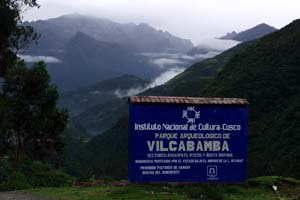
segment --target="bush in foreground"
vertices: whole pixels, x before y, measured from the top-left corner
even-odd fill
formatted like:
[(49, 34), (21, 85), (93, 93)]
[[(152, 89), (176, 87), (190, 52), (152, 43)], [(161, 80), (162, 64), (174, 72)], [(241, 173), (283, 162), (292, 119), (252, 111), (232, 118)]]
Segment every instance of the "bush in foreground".
[(36, 161), (30, 162), (32, 161), (26, 161), (21, 164), (17, 171), (14, 171), (7, 165), (0, 170), (0, 172), (4, 178), (0, 181), (0, 191), (18, 190), (23, 189), (33, 188), (40, 187), (52, 187), (71, 186), (75, 182), (75, 178), (67, 174), (60, 169), (54, 169), (51, 165)]

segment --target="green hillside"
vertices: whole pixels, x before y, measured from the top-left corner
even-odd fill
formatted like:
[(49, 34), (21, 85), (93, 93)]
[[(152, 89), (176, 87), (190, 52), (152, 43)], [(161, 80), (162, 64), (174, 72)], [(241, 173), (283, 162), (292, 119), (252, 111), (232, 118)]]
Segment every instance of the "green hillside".
[(300, 177), (300, 155), (300, 136), (299, 132), (300, 124), (300, 64), (300, 20), (297, 20), (292, 23), (281, 30), (259, 40), (253, 45), (236, 55), (224, 68), (209, 87), (201, 95), (206, 96), (239, 97), (247, 98), (250, 103), (249, 116), (249, 143), (248, 172), (250, 176), (277, 174)]

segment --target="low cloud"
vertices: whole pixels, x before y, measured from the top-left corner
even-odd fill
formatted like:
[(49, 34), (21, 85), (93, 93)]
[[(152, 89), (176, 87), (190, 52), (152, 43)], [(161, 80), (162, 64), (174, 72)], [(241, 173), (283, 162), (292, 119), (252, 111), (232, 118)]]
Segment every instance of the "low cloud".
[(180, 73), (184, 71), (184, 68), (173, 68), (168, 71), (164, 72), (159, 76), (152, 81), (148, 88), (153, 87), (155, 87), (163, 84), (170, 80)]
[(204, 59), (211, 58), (221, 53), (220, 51), (211, 51), (205, 54), (197, 54), (193, 55), (194, 60), (195, 59), (199, 59), (203, 60)]
[(114, 94), (119, 98), (121, 98), (136, 95), (150, 88), (152, 88), (163, 84), (170, 80), (180, 73), (184, 71), (184, 68), (179, 68), (175, 67), (177, 68), (173, 68), (161, 74), (156, 78), (149, 84), (145, 87), (129, 88), (131, 89), (126, 90), (122, 90), (118, 89), (114, 91)]
[(97, 95), (101, 94), (101, 92), (97, 90), (93, 91), (90, 91), (89, 94), (93, 95)]
[(23, 55), (18, 55), (20, 59), (24, 60), (25, 62), (32, 63), (36, 62), (43, 61), (46, 63), (59, 63), (63, 62), (59, 59), (55, 57), (49, 56), (39, 56)]
[(140, 54), (150, 58), (155, 59), (153, 60), (160, 59), (171, 59), (178, 60), (182, 62), (186, 60), (189, 60), (194, 59), (193, 57), (184, 53), (142, 53)]
[(127, 90), (122, 90), (118, 89), (114, 91), (114, 95), (118, 97), (119, 98), (121, 98), (135, 95), (144, 91), (149, 88), (147, 87), (138, 87), (136, 88), (131, 88)]
[(229, 49), (235, 46), (240, 43), (240, 42), (233, 40), (223, 40), (215, 38), (210, 38), (212, 39), (207, 39), (200, 42), (197, 46), (198, 48), (209, 49), (212, 51), (217, 51), (221, 52)]
[(157, 66), (163, 70), (167, 70), (171, 68), (173, 69), (176, 68), (186, 68), (190, 66), (192, 64), (201, 60), (213, 57), (217, 55), (222, 52), (221, 49), (226, 49), (233, 45), (223, 45), (225, 44), (219, 45), (214, 45), (214, 44), (210, 46), (210, 47), (206, 45), (200, 46), (198, 47), (204, 49), (208, 52), (193, 55), (181, 53), (144, 53), (140, 54), (143, 55), (149, 58), (149, 63), (153, 64)]
[(181, 61), (176, 59), (164, 58), (158, 58), (160, 59), (155, 59), (153, 62), (153, 64), (157, 65), (161, 68), (164, 68), (168, 66), (173, 65), (183, 64), (184, 62)]

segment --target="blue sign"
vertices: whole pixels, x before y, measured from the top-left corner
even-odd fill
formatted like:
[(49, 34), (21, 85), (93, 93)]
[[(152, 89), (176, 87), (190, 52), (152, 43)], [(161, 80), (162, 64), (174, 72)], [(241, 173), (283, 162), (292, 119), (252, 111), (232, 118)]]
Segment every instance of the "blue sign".
[(229, 105), (200, 105), (137, 103), (130, 103), (129, 149), (129, 181), (134, 182), (226, 182), (244, 182), (246, 178), (247, 131), (247, 125), (248, 113), (247, 106)]

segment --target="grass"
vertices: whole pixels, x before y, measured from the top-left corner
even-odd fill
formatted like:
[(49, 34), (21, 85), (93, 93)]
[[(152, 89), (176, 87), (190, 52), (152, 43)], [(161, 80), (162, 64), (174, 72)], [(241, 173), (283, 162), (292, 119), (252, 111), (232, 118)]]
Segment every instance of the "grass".
[(106, 185), (106, 186), (82, 187), (76, 187), (54, 188), (50, 188), (34, 189), (29, 191), (34, 192), (46, 197), (49, 197), (60, 200), (127, 200), (131, 199), (160, 200), (165, 200), (170, 199), (177, 200), (184, 199), (184, 195), (179, 195), (175, 193), (173, 194), (163, 190), (159, 187), (155, 186), (141, 185), (131, 184), (123, 187)]
[[(248, 180), (248, 183), (239, 185), (211, 184), (129, 184), (125, 186), (116, 186), (113, 184), (106, 184), (101, 186), (85, 187), (75, 187), (47, 188), (42, 188), (26, 190), (30, 192), (37, 193), (42, 196), (49, 197), (55, 200), (134, 200), (138, 199), (149, 200), (195, 200), (199, 199), (206, 200), (273, 200), (294, 200), (299, 195), (300, 189), (300, 182), (294, 179), (272, 176), (262, 177)], [(272, 185), (278, 186), (278, 192), (273, 192)]]

